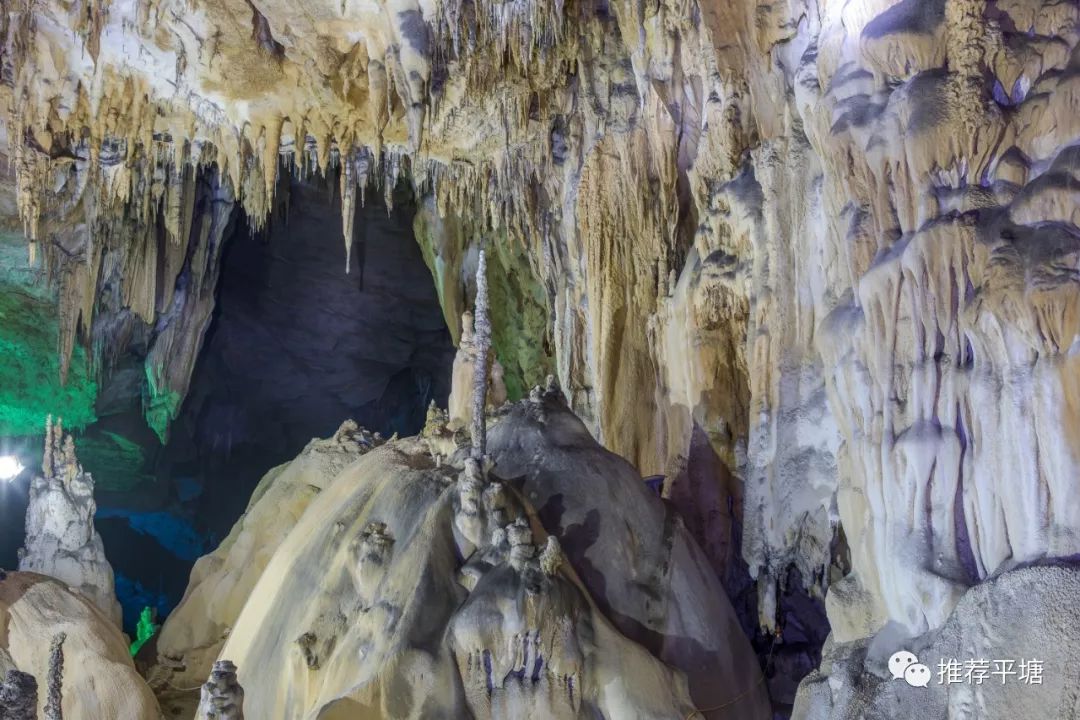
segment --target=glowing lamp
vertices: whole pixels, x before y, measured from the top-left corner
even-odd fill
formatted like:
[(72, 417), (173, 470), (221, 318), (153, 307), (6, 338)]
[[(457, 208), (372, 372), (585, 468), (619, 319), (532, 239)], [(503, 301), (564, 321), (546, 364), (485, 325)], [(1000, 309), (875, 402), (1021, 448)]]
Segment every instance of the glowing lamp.
[(0, 481), (9, 481), (14, 480), (17, 476), (21, 474), (24, 468), (17, 457), (12, 455), (0, 455)]

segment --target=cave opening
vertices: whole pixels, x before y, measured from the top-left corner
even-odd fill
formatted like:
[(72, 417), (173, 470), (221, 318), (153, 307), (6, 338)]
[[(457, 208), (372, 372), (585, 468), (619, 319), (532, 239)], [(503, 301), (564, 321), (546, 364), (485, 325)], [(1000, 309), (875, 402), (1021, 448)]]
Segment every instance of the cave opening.
[[(240, 517), (261, 478), (274, 467), (293, 459), (312, 438), (331, 436), (346, 418), (385, 436), (415, 434), (421, 430), (430, 401), (446, 407), (454, 349), (431, 275), (412, 232), (415, 202), (405, 182), (394, 189), (390, 208), (381, 192), (368, 192), (364, 205), (357, 203), (349, 272), (345, 272), (341, 198), (335, 176), (298, 178), (282, 171), (271, 218), (257, 231), (237, 207), (224, 237), (215, 308), (195, 364), (190, 388), (162, 446), (134, 402), (123, 411), (107, 413), (84, 436), (84, 443), (102, 439), (142, 446), (141, 480), (127, 489), (100, 487), (96, 524), (115, 572), (125, 627), (131, 631), (143, 606), (155, 608), (160, 618), (181, 599), (194, 561), (217, 547)], [(100, 458), (88, 458), (83, 465), (106, 481)], [(119, 367), (114, 376), (141, 372), (137, 350), (128, 368)]]

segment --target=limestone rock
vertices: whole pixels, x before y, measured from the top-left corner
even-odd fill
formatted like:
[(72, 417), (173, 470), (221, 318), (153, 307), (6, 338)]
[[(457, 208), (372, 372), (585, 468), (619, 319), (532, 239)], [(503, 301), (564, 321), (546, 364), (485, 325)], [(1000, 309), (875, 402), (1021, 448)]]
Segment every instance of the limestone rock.
[[(479, 356), (475, 340), (474, 320), (472, 313), (467, 312), (462, 315), (461, 325), (462, 329), (457, 353), (454, 359), (452, 374), (452, 388), (449, 400), (449, 425), (450, 429), (469, 428), (473, 417), (473, 390), (475, 386), (476, 364)], [(490, 369), (486, 402), (488, 408), (499, 408), (507, 400), (507, 391), (503, 381), (504, 371), (494, 353), (488, 352), (488, 361)]]
[(243, 708), (244, 692), (237, 681), (235, 665), (227, 660), (215, 661), (209, 680), (202, 686), (199, 706), (196, 715), (196, 720), (243, 720)]
[(88, 720), (100, 718), (121, 718), (133, 720), (160, 720), (160, 709), (149, 687), (136, 671), (129, 653), (127, 641), (117, 626), (86, 598), (67, 589), (64, 584), (35, 573), (18, 572), (7, 574), (0, 582), (0, 627), (6, 628), (0, 644), (20, 670), (37, 678), (37, 717), (46, 717), (52, 651), (46, 639), (62, 633), (65, 637), (63, 644), (62, 716), (68, 720)]
[(32, 480), (26, 518), (26, 537), (24, 546), (19, 552), (19, 570), (51, 575), (95, 603), (118, 628), (121, 622), (121, 609), (115, 594), (113, 570), (105, 556), (103, 543), (93, 524), (96, 509), (93, 478), (82, 470), (75, 455), (72, 437), (64, 434), (59, 420), (54, 426), (50, 417), (47, 425), (43, 474)]
[[(268, 522), (282, 539), (251, 585), (237, 586), (226, 573), (208, 574), (197, 584), (202, 597), (230, 594), (240, 608), (218, 657), (235, 658), (247, 715), (273, 720), (309, 715), (345, 718), (367, 713), (406, 718), (471, 714), (477, 717), (579, 717), (594, 710), (610, 717), (666, 718), (687, 716), (693, 710), (684, 675), (655, 658), (655, 652), (687, 661), (690, 656), (675, 650), (677, 633), (703, 630), (706, 640), (737, 629), (681, 625), (674, 615), (693, 617), (698, 607), (711, 611), (720, 599), (715, 581), (702, 583), (704, 566), (688, 538), (679, 535), (669, 561), (678, 570), (655, 579), (673, 615), (652, 626), (673, 632), (669, 649), (651, 648), (629, 640), (618, 627), (635, 627), (614, 612), (614, 624), (590, 595), (601, 572), (611, 588), (630, 588), (635, 568), (618, 562), (597, 568), (584, 556), (561, 552), (565, 544), (549, 536), (527, 497), (475, 460), (435, 462), (423, 438), (396, 440), (371, 451), (322, 480), (322, 491), (298, 505), (293, 498), (307, 494), (298, 482), (288, 482), (288, 468), (268, 477), (243, 520), (244, 532), (262, 534), (258, 526)], [(167, 623), (175, 657), (202, 657), (180, 647), (179, 617), (196, 621), (204, 607), (192, 591)], [(555, 457), (578, 455), (576, 465), (602, 453), (578, 422), (579, 433), (569, 446), (548, 448)], [(232, 541), (214, 553), (223, 567), (251, 566), (239, 544)], [(641, 529), (658, 538), (664, 533), (663, 514), (652, 510), (634, 515)], [(640, 479), (608, 460), (608, 490)], [(263, 505), (304, 508), (284, 533), (276, 513)], [(729, 717), (767, 717), (758, 695)], [(297, 642), (281, 644), (267, 628), (278, 627)], [(719, 685), (727, 700), (741, 689), (727, 679)], [(596, 503), (599, 496), (586, 493), (576, 496), (583, 503)], [(584, 559), (587, 576), (576, 573), (577, 559)], [(624, 487), (632, 505), (636, 507), (638, 493)], [(293, 463), (301, 467), (310, 449)], [(568, 439), (560, 434), (543, 442)]]
[[(792, 720), (882, 720), (886, 718), (942, 720), (973, 715), (988, 720), (1012, 720), (1016, 718), (1044, 718), (1054, 720), (1075, 717), (1080, 710), (1076, 696), (1076, 668), (1080, 659), (1080, 635), (1071, 619), (1080, 608), (1080, 571), (1071, 566), (1047, 566), (1009, 571), (966, 592), (941, 627), (913, 638), (883, 631), (878, 637), (833, 645), (825, 654), (821, 669), (807, 677), (800, 687)], [(925, 687), (915, 687), (891, 675), (887, 662), (891, 654), (906, 649), (931, 670), (930, 683)]]
[[(666, 497), (685, 511), (714, 568), (727, 578), (742, 520), (741, 553), (757, 586), (759, 623), (771, 631), (784, 627), (782, 595), (793, 568), (812, 597), (824, 600), (837, 643), (855, 642), (895, 623), (916, 635), (941, 627), (966, 591), (1016, 564), (1080, 551), (1077, 368), (1079, 217), (1076, 210), (1079, 12), (1076, 3), (1049, 1), (877, 0), (855, 3), (642, 3), (614, 0), (595, 13), (590, 5), (526, 2), (478, 6), (453, 0), (258, 2), (154, 0), (143, 3), (17, 3), (3, 17), (2, 150), (14, 172), (3, 177), (4, 207), (61, 288), (62, 355), (69, 356), (82, 327), (95, 338), (123, 336), (128, 314), (151, 326), (182, 305), (178, 361), (155, 383), (161, 415), (180, 399), (208, 304), (180, 302), (172, 285), (198, 217), (198, 183), (212, 183), (259, 225), (270, 211), (280, 159), (293, 173), (327, 173), (340, 183), (346, 246), (352, 241), (349, 209), (371, 189), (390, 193), (400, 179), (411, 181), (420, 208), (415, 227), (455, 337), (482, 245), (503, 271), (491, 276), (493, 338), (510, 388), (552, 370), (585, 429), (644, 475), (664, 474)], [(540, 398), (528, 416), (557, 434), (564, 425)], [(450, 420), (466, 419), (467, 393), (451, 402)], [(566, 557), (578, 567), (581, 554), (560, 534)], [(201, 288), (212, 288), (213, 262), (203, 262)], [(596, 592), (632, 606), (636, 594)], [(649, 626), (641, 606), (626, 616)], [(469, 377), (465, 340), (459, 374)]]
[(0, 720), (36, 720), (37, 716), (38, 694), (37, 680), (31, 675), (14, 670), (8, 670), (4, 678), (0, 683)]
[(213, 663), (260, 576), (279, 546), (312, 502), (343, 469), (380, 444), (381, 440), (352, 421), (345, 421), (332, 438), (313, 440), (296, 459), (267, 473), (256, 489), (245, 513), (215, 551), (199, 559), (193, 569), (187, 590), (181, 603), (166, 619), (157, 640), (158, 653), (164, 661), (162, 669), (172, 686), (192, 687), (210, 675)]
[[(535, 399), (515, 404), (490, 428), (488, 445), (495, 476), (517, 479), (522, 497), (536, 508), (537, 519), (556, 540), (562, 552), (601, 611), (611, 619), (615, 628), (688, 676), (690, 692), (699, 708), (730, 704), (715, 716), (737, 718), (769, 717), (768, 703), (749, 644), (739, 630), (734, 611), (706, 559), (677, 516), (648, 490), (638, 474), (626, 461), (598, 446), (583, 424), (563, 403), (561, 390), (554, 384), (546, 390), (535, 389)], [(693, 644), (679, 640), (693, 637)]]
[[(317, 711), (334, 718), (375, 711), (396, 718), (462, 714), (469, 694), (454, 662), (451, 648), (440, 646), (445, 626), (456, 623), (457, 609), (467, 592), (455, 582), (456, 555), (450, 502), (456, 485), (446, 476), (451, 467), (436, 468), (420, 445), (406, 440), (373, 452), (348, 469), (317, 498), (264, 571), (222, 652), (227, 657), (263, 659), (260, 671), (246, 673), (240, 660), (240, 681), (246, 691), (246, 713), (268, 718), (286, 718)], [(327, 657), (313, 668), (296, 649), (275, 644), (259, 628), (270, 624), (298, 629), (315, 628), (313, 634), (322, 638), (329, 631), (335, 641)], [(636, 696), (636, 689), (613, 690), (617, 695), (634, 694), (645, 718), (667, 716), (644, 711), (650, 707), (685, 708), (670, 689), (678, 685), (656, 685), (656, 697)], [(604, 704), (613, 701), (598, 695), (600, 676), (579, 675), (576, 691), (580, 702)], [(339, 613), (345, 615), (341, 624), (320, 631), (318, 618)], [(663, 676), (668, 672), (645, 654), (638, 661)], [(560, 706), (546, 704), (546, 688), (536, 701), (544, 712)], [(600, 658), (619, 652), (595, 650), (598, 673)], [(364, 527), (359, 546), (349, 540)], [(562, 710), (552, 710), (550, 717), (565, 716)], [(374, 537), (393, 539), (373, 544)], [(470, 650), (482, 654), (482, 649), (469, 644)]]
[(50, 646), (48, 667), (47, 686), (47, 696), (44, 711), (45, 720), (63, 720), (63, 685), (65, 656), (64, 655), (63, 646), (67, 638), (66, 633), (60, 632), (53, 636)]

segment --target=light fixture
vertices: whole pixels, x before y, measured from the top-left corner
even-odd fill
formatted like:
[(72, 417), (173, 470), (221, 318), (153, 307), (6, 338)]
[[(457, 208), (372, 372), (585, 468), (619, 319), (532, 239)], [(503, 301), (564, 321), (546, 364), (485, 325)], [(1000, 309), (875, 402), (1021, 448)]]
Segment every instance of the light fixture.
[(13, 455), (0, 455), (0, 481), (9, 481), (13, 480), (23, 472), (24, 468), (18, 458)]

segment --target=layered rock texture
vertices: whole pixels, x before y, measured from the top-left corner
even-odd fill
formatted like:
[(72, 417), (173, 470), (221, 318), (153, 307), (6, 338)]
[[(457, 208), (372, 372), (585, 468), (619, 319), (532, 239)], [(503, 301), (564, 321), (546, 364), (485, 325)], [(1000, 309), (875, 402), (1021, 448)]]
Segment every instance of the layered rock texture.
[(926, 687), (913, 686), (891, 674), (886, 663), (899, 644), (861, 640), (827, 649), (821, 669), (805, 679), (792, 717), (796, 720), (868, 720), (934, 718), (1042, 718), (1060, 720), (1076, 717), (1080, 710), (1078, 688), (1078, 634), (1073, 621), (1080, 596), (1080, 574), (1075, 567), (1048, 567), (1020, 568), (978, 586), (965, 595), (942, 626), (917, 637), (904, 639), (903, 646), (931, 671), (931, 681)]
[(256, 490), (246, 511), (228, 536), (214, 552), (201, 558), (194, 567), (183, 601), (169, 617), (157, 640), (157, 652), (170, 667), (173, 686), (194, 687), (206, 679), (253, 588), (283, 540), (293, 529), (312, 501), (346, 467), (381, 442), (349, 421), (343, 425), (332, 438), (312, 441), (296, 459), (269, 472)]
[[(22, 720), (63, 717), (73, 720), (89, 720), (93, 718), (121, 718), (135, 720), (160, 720), (161, 713), (152, 691), (136, 671), (128, 651), (128, 643), (115, 623), (84, 597), (69, 590), (61, 582), (33, 573), (19, 572), (0, 575), (0, 671), (15, 670), (36, 679), (36, 699), (33, 713), (24, 715), (17, 701), (28, 690), (25, 677), (14, 676), (23, 689), (16, 695), (11, 693), (12, 672), (0, 686), (0, 717)], [(62, 678), (52, 671), (57, 667), (49, 641), (62, 635)]]
[[(801, 592), (825, 603), (834, 643), (858, 643), (887, 627), (917, 638), (945, 627), (966, 592), (1014, 566), (1080, 552), (1077, 358), (1080, 221), (1076, 214), (1080, 9), (1072, 2), (952, 0), (632, 3), (626, 0), (486, 3), (391, 1), (186, 0), (18, 2), (1, 17), (0, 102), (9, 110), (2, 137), (15, 173), (4, 177), (5, 209), (18, 211), (30, 248), (59, 287), (62, 374), (79, 339), (99, 357), (137, 337), (147, 344), (148, 415), (164, 435), (184, 396), (211, 309), (225, 215), (238, 202), (256, 226), (268, 216), (279, 173), (325, 173), (342, 195), (343, 266), (350, 265), (356, 204), (407, 181), (418, 203), (414, 227), (453, 338), (460, 341), (481, 245), (488, 251), (494, 347), (511, 400), (550, 370), (589, 432), (645, 475), (664, 474), (663, 493), (680, 511), (732, 596), (742, 560), (756, 582), (758, 623), (785, 642), (800, 625), (791, 598)], [(644, 643), (615, 613), (651, 628), (662, 621), (632, 614), (637, 600), (591, 586), (590, 595), (625, 635)], [(326, 701), (324, 682), (287, 701), (309, 707)], [(415, 469), (420, 497), (444, 480)], [(400, 536), (422, 525), (391, 528), (395, 551), (412, 546)], [(233, 646), (246, 654), (258, 643), (252, 630)], [(526, 497), (541, 516), (548, 501)], [(247, 657), (235, 656), (243, 682)]]
[(103, 543), (94, 526), (95, 504), (93, 478), (79, 466), (71, 436), (64, 434), (60, 421), (53, 425), (51, 416), (47, 422), (45, 451), (41, 474), (32, 480), (26, 518), (25, 546), (19, 551), (19, 570), (51, 576), (62, 582), (91, 602), (119, 628), (121, 621), (121, 609), (116, 597), (113, 570), (105, 555)]
[[(511, 405), (492, 430), (489, 448), (496, 461), (490, 472), (472, 457), (466, 443), (449, 458), (433, 451), (437, 431), (372, 447), (358, 440), (358, 430), (348, 423), (332, 440), (315, 442), (289, 466), (272, 472), (228, 543), (197, 567), (189, 595), (165, 625), (158, 645), (164, 661), (153, 673), (161, 687), (184, 687), (191, 677), (206, 677), (216, 656), (234, 662), (247, 716), (266, 718), (330, 717), (651, 718), (687, 717), (697, 707), (718, 707), (709, 717), (768, 718), (768, 702), (752, 652), (706, 559), (678, 522), (623, 461), (599, 447), (556, 394)], [(625, 517), (606, 515), (613, 504)]]

